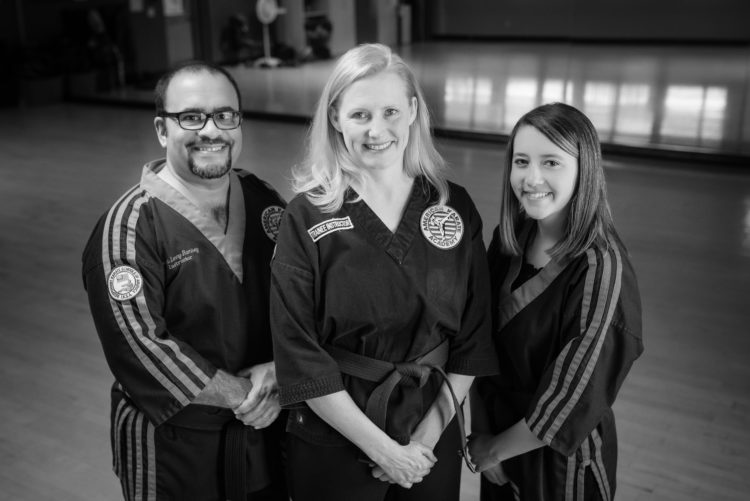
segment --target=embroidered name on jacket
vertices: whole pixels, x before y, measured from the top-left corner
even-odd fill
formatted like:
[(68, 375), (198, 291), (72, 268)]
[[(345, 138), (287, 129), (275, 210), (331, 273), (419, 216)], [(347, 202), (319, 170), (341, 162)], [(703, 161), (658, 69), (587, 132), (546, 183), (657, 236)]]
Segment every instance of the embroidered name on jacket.
[(351, 229), (354, 227), (350, 217), (342, 218), (335, 218), (324, 221), (308, 229), (307, 231), (314, 243), (315, 242), (327, 235), (334, 232)]
[(168, 269), (171, 270), (191, 260), (200, 253), (200, 249), (196, 247), (191, 249), (183, 249), (177, 254), (168, 258), (166, 262)]

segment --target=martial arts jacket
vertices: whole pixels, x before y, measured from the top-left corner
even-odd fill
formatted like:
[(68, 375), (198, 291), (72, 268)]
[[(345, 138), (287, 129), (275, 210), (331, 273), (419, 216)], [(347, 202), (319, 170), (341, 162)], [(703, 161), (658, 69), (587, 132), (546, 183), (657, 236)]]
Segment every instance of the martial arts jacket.
[[(475, 384), (487, 410), (495, 435), (524, 418), (533, 434), (549, 445), (503, 462), (519, 500), (542, 500), (613, 499), (615, 486), (617, 443), (614, 417), (611, 407), (629, 370), (642, 351), (640, 298), (635, 274), (625, 248), (616, 236), (610, 236), (607, 248), (592, 247), (578, 257), (565, 260), (552, 259), (542, 270), (529, 270), (523, 256), (502, 256), (499, 245), (499, 232), (496, 228), (488, 253), (492, 278), (494, 336), (501, 374), (487, 378), (478, 378)], [(528, 246), (536, 227), (535, 221), (526, 220), (517, 239), (524, 249)]]
[(97, 331), (109, 366), (117, 385), (152, 424), (158, 425), (168, 420), (195, 399), (219, 368), (233, 374), (241, 369), (272, 360), (272, 351), (268, 313), (268, 295), (270, 284), (270, 263), (284, 203), (276, 192), (252, 174), (239, 170), (230, 171), (229, 214), (226, 233), (211, 216), (197, 207), (156, 174), (166, 164), (160, 159), (144, 166), (140, 183), (126, 193), (98, 222), (85, 249), (83, 257), (83, 277)]
[[(292, 408), (287, 429), (303, 439), (321, 445), (346, 443), (345, 439), (308, 409), (304, 401), (345, 389), (362, 409), (377, 384), (343, 373), (327, 349), (330, 345), (364, 356), (390, 362), (412, 361), (447, 340), (450, 346), (445, 371), (473, 376), (496, 373), (496, 362), (490, 336), (489, 281), (480, 215), (464, 189), (452, 183), (447, 206), (436, 205), (436, 191), (422, 177), (416, 179), (398, 228), (393, 234), (351, 188), (342, 207), (334, 213), (324, 213), (301, 194), (290, 203), (285, 213), (272, 266), (271, 314), (275, 356), (282, 405)], [(389, 398), (385, 431), (399, 443), (407, 443), (411, 434), (436, 397), (442, 380), (433, 372), (426, 385), (404, 384), (397, 386)]]

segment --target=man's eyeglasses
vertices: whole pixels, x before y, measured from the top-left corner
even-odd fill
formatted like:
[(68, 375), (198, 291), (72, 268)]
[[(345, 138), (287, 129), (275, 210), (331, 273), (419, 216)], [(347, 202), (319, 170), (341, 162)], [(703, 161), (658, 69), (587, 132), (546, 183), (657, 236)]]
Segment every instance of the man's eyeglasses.
[(180, 127), (186, 130), (202, 130), (210, 117), (218, 129), (229, 130), (237, 128), (242, 123), (242, 116), (241, 112), (230, 110), (226, 111), (220, 111), (212, 113), (207, 113), (195, 111), (189, 111), (174, 113), (162, 112), (157, 116), (175, 119), (178, 123)]

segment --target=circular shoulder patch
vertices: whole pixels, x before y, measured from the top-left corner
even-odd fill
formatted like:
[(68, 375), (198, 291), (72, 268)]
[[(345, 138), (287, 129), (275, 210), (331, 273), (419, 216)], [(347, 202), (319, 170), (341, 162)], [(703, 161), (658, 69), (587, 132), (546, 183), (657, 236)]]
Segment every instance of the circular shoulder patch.
[(460, 216), (453, 208), (443, 205), (437, 205), (428, 208), (424, 211), (421, 217), (420, 227), (425, 238), (433, 245), (441, 249), (450, 249), (456, 246), (461, 240), (464, 230), (463, 222)]
[(267, 236), (274, 242), (276, 242), (281, 220), (284, 210), (281, 206), (269, 206), (262, 212), (261, 219), (262, 228)]
[(141, 274), (135, 269), (129, 266), (119, 266), (110, 272), (108, 280), (108, 288), (110, 296), (117, 301), (126, 301), (136, 296), (141, 291), (143, 284)]

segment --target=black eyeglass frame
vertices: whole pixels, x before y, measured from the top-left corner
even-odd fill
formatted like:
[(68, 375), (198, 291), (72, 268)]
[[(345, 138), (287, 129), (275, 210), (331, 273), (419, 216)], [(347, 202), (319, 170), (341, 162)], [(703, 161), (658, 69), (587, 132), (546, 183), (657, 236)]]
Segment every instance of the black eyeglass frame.
[[(165, 112), (158, 113), (157, 116), (165, 118), (171, 118), (175, 120), (182, 129), (192, 131), (198, 131), (203, 129), (206, 125), (209, 119), (213, 120), (215, 126), (221, 130), (233, 130), (237, 128), (242, 124), (243, 116), (242, 112), (233, 110), (230, 109), (208, 113), (200, 111)], [(225, 113), (231, 113), (233, 117), (237, 115), (239, 119), (237, 125), (230, 127), (222, 127), (215, 119), (215, 115), (222, 114)], [(180, 119), (180, 115), (188, 115), (186, 114), (199, 115), (203, 117), (203, 123), (198, 127), (185, 127)]]

